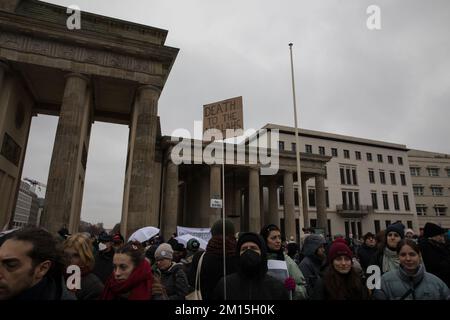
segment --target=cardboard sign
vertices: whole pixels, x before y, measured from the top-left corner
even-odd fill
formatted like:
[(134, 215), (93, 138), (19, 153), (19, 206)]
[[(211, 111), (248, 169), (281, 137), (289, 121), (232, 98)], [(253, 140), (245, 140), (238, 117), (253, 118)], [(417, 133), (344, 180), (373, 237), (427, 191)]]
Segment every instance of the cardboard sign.
[(209, 104), (203, 106), (203, 132), (209, 129), (216, 129), (222, 132), (223, 138), (230, 138), (233, 136), (226, 136), (226, 129), (232, 129), (236, 130), (241, 129), (243, 130), (243, 111), (242, 96), (233, 98)]

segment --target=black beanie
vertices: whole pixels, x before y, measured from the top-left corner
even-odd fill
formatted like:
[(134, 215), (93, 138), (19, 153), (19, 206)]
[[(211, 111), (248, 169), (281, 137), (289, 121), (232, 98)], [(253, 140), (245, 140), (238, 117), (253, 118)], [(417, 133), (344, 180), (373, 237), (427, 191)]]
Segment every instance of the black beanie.
[(446, 233), (445, 229), (442, 228), (436, 224), (428, 222), (428, 223), (425, 224), (423, 231), (423, 235), (426, 239), (427, 238), (433, 237), (437, 235), (441, 235)]
[[(211, 235), (213, 236), (222, 235), (223, 233), (223, 220), (221, 219), (215, 222), (211, 228)], [(229, 219), (225, 219), (225, 236), (234, 236), (235, 232), (235, 229), (233, 224)]]
[(242, 234), (241, 234), (238, 240), (236, 248), (237, 249), (237, 253), (238, 257), (240, 254), (240, 250), (242, 245), (247, 242), (252, 242), (256, 244), (257, 244), (260, 249), (261, 253), (262, 256), (267, 254), (265, 243), (261, 236), (255, 233), (251, 232), (246, 232)]
[(404, 236), (404, 231), (405, 227), (402, 223), (398, 222), (395, 223), (390, 225), (386, 228), (386, 230), (385, 234), (387, 238), (387, 236), (389, 233), (390, 232), (396, 232), (403, 240)]

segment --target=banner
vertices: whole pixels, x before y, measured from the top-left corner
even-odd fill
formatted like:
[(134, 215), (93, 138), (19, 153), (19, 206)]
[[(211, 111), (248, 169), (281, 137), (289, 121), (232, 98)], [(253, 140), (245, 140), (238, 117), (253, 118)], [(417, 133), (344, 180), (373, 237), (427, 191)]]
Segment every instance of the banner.
[(187, 234), (200, 238), (208, 242), (211, 238), (210, 228), (193, 228), (187, 227), (177, 226), (177, 236), (181, 236)]

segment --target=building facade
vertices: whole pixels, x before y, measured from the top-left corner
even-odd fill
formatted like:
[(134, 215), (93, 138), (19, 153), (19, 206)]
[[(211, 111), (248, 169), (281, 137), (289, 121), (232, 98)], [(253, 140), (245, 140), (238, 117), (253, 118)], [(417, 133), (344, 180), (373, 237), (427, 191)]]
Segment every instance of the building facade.
[(417, 150), (410, 150), (408, 153), (409, 165), (416, 205), (416, 211), (418, 216), (419, 226), (423, 227), (426, 222), (432, 222), (437, 224), (444, 228), (450, 228), (450, 216), (449, 212), (450, 200), (450, 155)]
[[(332, 157), (326, 164), (325, 188), (326, 192), (326, 210), (328, 230), (328, 234), (359, 237), (368, 232), (378, 232), (390, 224), (400, 220), (405, 226), (418, 230), (419, 226), (415, 208), (415, 200), (413, 194), (413, 184), (409, 173), (408, 150), (405, 145), (389, 143), (309, 130), (299, 130), (300, 149), (296, 147), (294, 129), (290, 127), (268, 124), (262, 128), (269, 129), (279, 129), (279, 150), (298, 151), (308, 154), (318, 154)], [(317, 211), (316, 182), (313, 178), (302, 182), (302, 197), (305, 201), (303, 226), (317, 227)], [(279, 203), (279, 211), (283, 210), (283, 190), (279, 189), (278, 193)]]
[(14, 214), (13, 224), (13, 228), (27, 226), (36, 226), (38, 217), (39, 203), (37, 195), (31, 190), (30, 185), (25, 182), (21, 181), (19, 192), (15, 209)]

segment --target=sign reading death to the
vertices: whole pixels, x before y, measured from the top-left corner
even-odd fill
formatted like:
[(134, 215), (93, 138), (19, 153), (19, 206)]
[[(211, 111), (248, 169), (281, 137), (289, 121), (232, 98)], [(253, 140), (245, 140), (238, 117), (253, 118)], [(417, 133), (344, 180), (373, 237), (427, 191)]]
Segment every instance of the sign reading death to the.
[(227, 129), (232, 129), (236, 130), (241, 129), (243, 130), (243, 109), (242, 96), (233, 98), (209, 104), (203, 106), (203, 132), (209, 129), (216, 129), (222, 132), (223, 138), (227, 137), (226, 132)]

